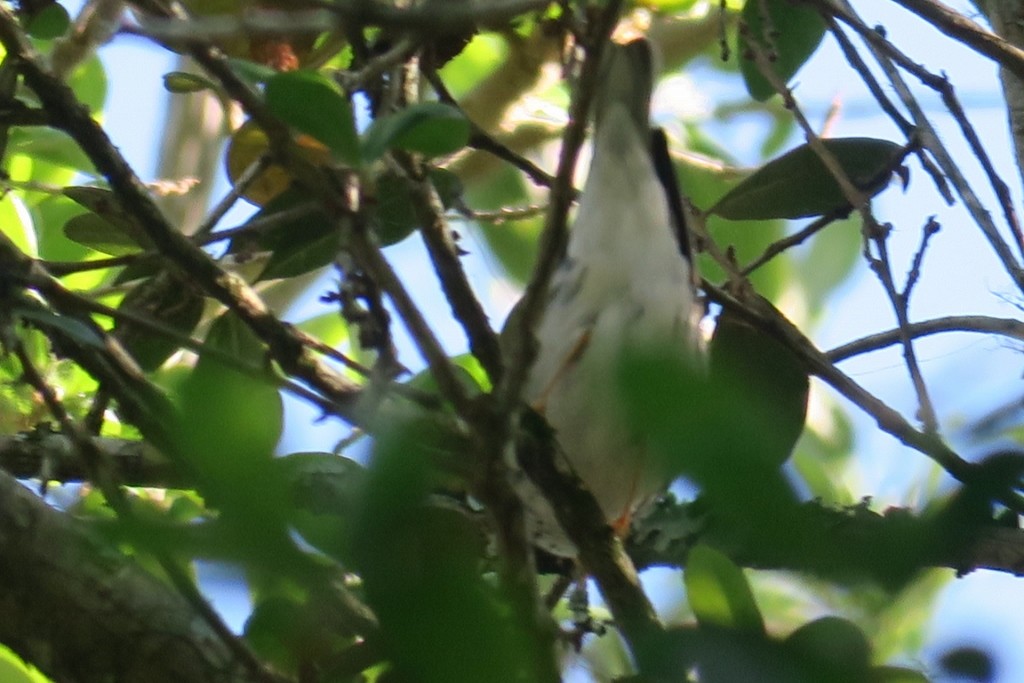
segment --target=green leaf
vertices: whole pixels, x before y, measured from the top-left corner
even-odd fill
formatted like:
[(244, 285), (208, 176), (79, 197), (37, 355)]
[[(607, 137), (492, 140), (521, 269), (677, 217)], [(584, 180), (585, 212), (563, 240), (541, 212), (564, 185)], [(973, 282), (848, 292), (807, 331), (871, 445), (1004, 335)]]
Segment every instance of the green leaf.
[(141, 248), (139, 244), (120, 227), (108, 220), (94, 213), (84, 213), (72, 217), (65, 223), (63, 231), (67, 238), (79, 244), (112, 256), (116, 256), (139, 252)]
[(173, 71), (163, 75), (163, 80), (164, 88), (169, 92), (178, 94), (199, 92), (205, 90), (215, 90), (216, 86), (213, 82), (201, 75), (188, 72), (178, 71)]
[[(741, 13), (740, 44), (743, 51), (759, 49), (770, 58), (770, 66), (782, 82), (787, 83), (813, 53), (822, 40), (826, 26), (816, 9), (796, 4), (786, 0), (747, 0)], [(761, 72), (752, 55), (743, 55), (740, 66), (748, 91), (755, 100), (764, 101), (777, 92)], [(761, 12), (762, 7), (767, 7), (769, 21), (766, 26)]]
[(335, 348), (349, 339), (349, 331), (348, 324), (337, 311), (331, 311), (307, 319), (301, 322), (297, 323), (297, 327), (304, 332), (315, 337), (328, 346)]
[(832, 616), (827, 616), (805, 624), (792, 633), (785, 641), (786, 646), (799, 656), (804, 666), (812, 676), (811, 680), (836, 680), (836, 676), (842, 674), (842, 680), (862, 680), (870, 663), (871, 655), (871, 646), (863, 631), (855, 624), (845, 619)]
[[(496, 225), (483, 223), (478, 229), (507, 276), (517, 283), (522, 284), (528, 281), (535, 261), (537, 240), (543, 226), (543, 216), (535, 216), (528, 219)], [(526, 204), (530, 199), (521, 175), (509, 165), (502, 165), (481, 182), (477, 182), (469, 192), (468, 200), (471, 206), (481, 211), (495, 210), (505, 206), (518, 206)]]
[(529, 673), (536, 670), (530, 663), (539, 650), (530, 646), (504, 597), (478, 570), (483, 541), (472, 523), (459, 512), (428, 503), (428, 497), (441, 473), (431, 465), (438, 450), (447, 448), (447, 434), (438, 429), (437, 421), (411, 408), (397, 410), (372, 429), (376, 437), (374, 457), (367, 474), (366, 490), (354, 520), (353, 551), (367, 600), (379, 619), (381, 637), (398, 678), (433, 683), (484, 681), (502, 683), (535, 679)]
[(328, 223), (306, 225), (302, 234), (275, 249), (257, 279), (258, 281), (288, 278), (304, 274), (326, 266), (333, 262), (339, 249), (339, 235), (337, 230)]
[(0, 679), (6, 683), (36, 683), (47, 679), (29, 667), (14, 653), (5, 646), (0, 645)]
[(51, 40), (64, 35), (70, 24), (70, 17), (66, 9), (60, 4), (54, 1), (32, 15), (25, 29), (28, 34), (34, 38), (44, 40)]
[(333, 81), (316, 73), (295, 71), (275, 74), (266, 82), (265, 95), (269, 110), (297, 130), (316, 139), (328, 147), (337, 159), (351, 166), (359, 166), (359, 145), (351, 104)]
[[(796, 218), (822, 215), (850, 207), (835, 179), (809, 144), (805, 144), (766, 164), (731, 190), (712, 207), (708, 212), (732, 220)], [(821, 140), (854, 185), (872, 197), (886, 187), (891, 174), (887, 174), (902, 153), (902, 147), (890, 141), (870, 138), (836, 138)]]
[[(403, 175), (385, 170), (376, 180), (376, 188), (372, 213), (374, 231), (380, 243), (384, 246), (389, 246), (404, 240), (420, 225), (414, 206), (411, 181)], [(431, 168), (428, 172), (428, 176), (439, 196), (444, 207), (448, 208), (461, 193), (462, 189), (461, 181), (455, 174), (445, 169)]]
[(38, 257), (38, 246), (35, 227), (31, 214), (20, 197), (12, 193), (6, 193), (0, 200), (0, 231), (9, 239), (25, 254), (32, 257)]
[(31, 321), (43, 329), (49, 329), (58, 330), (80, 345), (104, 348), (103, 339), (97, 331), (84, 322), (68, 316), (58, 315), (42, 308), (14, 305), (11, 311), (13, 315)]
[(104, 188), (85, 186), (73, 186), (63, 188), (63, 194), (109, 223), (136, 244), (144, 248), (152, 247), (152, 242), (133, 217), (123, 209), (113, 192)]
[[(271, 371), (260, 371), (266, 364), (265, 346), (234, 313), (226, 312), (215, 321), (207, 334), (206, 345), (252, 368), (250, 373), (230, 366), (211, 354), (202, 353), (189, 377), (182, 383), (177, 397), (181, 418), (176, 434), (181, 441), (180, 449), (198, 482), (198, 489), (210, 504), (222, 510), (233, 523), (228, 527), (242, 545), (251, 541), (262, 550), (268, 550), (264, 545), (283, 524), (285, 490), (272, 467), (274, 448), (281, 435), (283, 420), (282, 400)], [(282, 561), (288, 552), (278, 546)]]
[[(95, 174), (94, 166), (88, 157), (67, 133), (50, 128), (30, 127), (28, 128), (14, 128), (10, 130), (9, 149), (10, 153), (24, 155), (34, 163), (44, 161), (57, 166), (89, 174)], [(33, 168), (32, 180), (41, 181)]]
[[(189, 336), (201, 320), (205, 305), (205, 300), (200, 290), (178, 276), (164, 270), (136, 285), (126, 294), (119, 307), (119, 311), (126, 311), (159, 323), (184, 336)], [(142, 327), (124, 319), (116, 321), (115, 334), (143, 370), (149, 372), (157, 369), (182, 346), (176, 339)]]
[(795, 354), (780, 341), (766, 332), (753, 326), (726, 310), (719, 315), (709, 350), (709, 375), (718, 391), (726, 392), (734, 398), (735, 409), (757, 414), (758, 423), (766, 425), (759, 447), (763, 458), (773, 465), (780, 466), (788, 459), (796, 442), (803, 430), (807, 407), (809, 384), (808, 372)]
[(98, 54), (93, 54), (78, 65), (71, 73), (68, 82), (78, 99), (95, 113), (101, 111), (105, 102), (107, 91), (107, 83), (106, 72)]
[(431, 157), (452, 153), (467, 145), (470, 132), (470, 123), (458, 109), (439, 102), (424, 102), (412, 105), (392, 115), (381, 117), (374, 121), (366, 133), (363, 142), (363, 157), (369, 162), (378, 159), (389, 149), (401, 149), (422, 154)]
[(273, 466), (287, 486), (290, 502), (289, 521), (308, 543), (327, 554), (348, 564), (351, 560), (349, 546), (352, 516), (360, 502), (366, 476), (366, 470), (354, 460), (330, 453), (307, 452), (290, 454), (274, 460)]
[(265, 83), (280, 72), (270, 67), (247, 59), (243, 59), (235, 57), (229, 57), (228, 61), (235, 73), (252, 85), (259, 85)]
[(757, 635), (765, 635), (764, 623), (750, 587), (741, 569), (722, 553), (705, 545), (698, 545), (690, 551), (684, 573), (687, 599), (701, 625), (722, 627)]

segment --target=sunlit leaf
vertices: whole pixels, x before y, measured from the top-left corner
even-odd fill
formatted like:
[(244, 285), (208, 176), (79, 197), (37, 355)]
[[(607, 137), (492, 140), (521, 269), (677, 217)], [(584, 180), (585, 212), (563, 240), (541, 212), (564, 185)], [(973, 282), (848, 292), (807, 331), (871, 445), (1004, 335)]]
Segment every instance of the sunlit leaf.
[[(747, 0), (741, 13), (741, 49), (750, 50), (758, 49), (764, 52), (767, 61), (781, 82), (787, 83), (813, 53), (821, 41), (825, 31), (825, 23), (815, 8), (792, 3), (787, 0)], [(744, 54), (741, 60), (740, 66), (748, 91), (754, 99), (763, 101), (775, 94), (776, 90), (761, 72), (752, 55)], [(762, 16), (762, 8), (768, 8), (768, 23)]]
[(764, 623), (749, 584), (739, 567), (723, 554), (707, 546), (698, 545), (690, 551), (684, 573), (688, 602), (701, 625), (716, 626), (759, 635), (764, 635)]
[(0, 645), (0, 679), (6, 683), (39, 683), (47, 679), (34, 672), (15, 654), (5, 646)]
[(38, 245), (36, 235), (36, 231), (31, 214), (20, 197), (12, 193), (7, 193), (0, 200), (0, 231), (9, 239), (25, 254), (32, 257), (38, 256)]
[[(225, 157), (226, 170), (228, 178), (232, 185), (236, 184), (250, 166), (259, 160), (269, 149), (269, 142), (267, 136), (252, 120), (246, 122), (231, 135)], [(257, 206), (263, 206), (282, 194), (292, 185), (292, 177), (280, 165), (272, 164), (258, 175), (245, 189), (243, 196)], [(295, 142), (299, 153), (308, 161), (316, 165), (321, 165), (330, 161), (330, 151), (313, 137), (306, 135), (299, 135)]]
[[(805, 144), (766, 164), (733, 188), (710, 209), (710, 213), (732, 220), (786, 218), (795, 218), (822, 215), (850, 206), (838, 183), (809, 144)], [(884, 189), (888, 183), (893, 162), (900, 156), (902, 148), (891, 141), (869, 138), (836, 138), (820, 140), (836, 160), (854, 186), (872, 196)]]
[[(10, 131), (9, 152), (26, 155), (35, 162), (42, 161), (65, 168), (94, 175), (95, 170), (87, 155), (83, 152), (69, 135), (56, 129), (39, 127), (14, 128)], [(33, 173), (33, 179), (38, 179), (37, 173)]]

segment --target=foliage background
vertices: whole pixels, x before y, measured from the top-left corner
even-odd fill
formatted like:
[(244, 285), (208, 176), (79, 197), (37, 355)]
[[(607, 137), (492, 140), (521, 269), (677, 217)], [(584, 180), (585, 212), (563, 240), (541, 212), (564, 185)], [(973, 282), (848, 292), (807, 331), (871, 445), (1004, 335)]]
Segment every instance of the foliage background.
[[(973, 251), (976, 240), (964, 238), (966, 218), (956, 209), (946, 209), (929, 193), (916, 194), (928, 183), (919, 174), (906, 195), (890, 189), (879, 201), (877, 213), (898, 225), (895, 242), (912, 254), (922, 217), (935, 212), (945, 229), (930, 254), (926, 274), (935, 280), (923, 283), (913, 310), (920, 319), (959, 310), (1013, 316), (1013, 305), (1000, 298), (1013, 290), (1002, 281), (984, 249)], [(936, 615), (925, 632), (908, 618), (913, 635), (892, 634), (901, 646), (927, 640), (926, 658), (933, 658), (961, 638), (975, 638), (998, 655), (1003, 680), (1015, 680), (1022, 663), (1015, 660), (1024, 636), (1018, 621), (1021, 591), (1011, 579), (977, 573), (943, 589)], [(1002, 343), (950, 335), (921, 343), (927, 373), (936, 379), (938, 406), (944, 423), (967, 425), (1015, 397), (1020, 364), (1017, 351)], [(983, 102), (969, 113), (1020, 204), (992, 67), (916, 22), (886, 3), (868, 3), (864, 13), (876, 12), (898, 45), (900, 35), (912, 36), (916, 57), (934, 70), (947, 70), (953, 82)], [(881, 435), (854, 409), (856, 460), (835, 462), (835, 474), (850, 502), (872, 494), (875, 506), (919, 504), (936, 489), (949, 486), (922, 457), (906, 453), (897, 443)], [(104, 51), (111, 78), (111, 102), (105, 117), (114, 141), (146, 178), (157, 176), (152, 147), (159, 115), (138, 113), (138, 103), (156, 101), (162, 65), (154, 62), (152, 76), (144, 76), (138, 52), (120, 44), (134, 41), (121, 38)], [(827, 44), (800, 74), (797, 93), (809, 114), (823, 117), (828, 99), (839, 89), (845, 102), (834, 135), (868, 134), (888, 138), (877, 118), (857, 116), (857, 104), (864, 101), (850, 82), (835, 83), (836, 57), (827, 53)], [(877, 285), (862, 272), (842, 285), (822, 306), (821, 324), (814, 337), (824, 349), (871, 329), (880, 329)], [(912, 404), (896, 353), (873, 355), (850, 363), (851, 373), (893, 405), (906, 408)], [(735, 76), (717, 76), (715, 67), (701, 63), (689, 72), (692, 81), (673, 84), (679, 89), (658, 102), (662, 117), (680, 101), (679, 92), (709, 96), (713, 102), (730, 102), (742, 97)], [(765, 124), (756, 117), (708, 123), (706, 130), (741, 163), (756, 164)], [(322, 447), (330, 436), (303, 425), (303, 412), (294, 404), (285, 452)], [(794, 598), (776, 576), (760, 581), (764, 598), (782, 613), (801, 603), (815, 605), (815, 592)], [(413, 245), (402, 245), (391, 251), (407, 280), (413, 283), (429, 275)], [(482, 243), (472, 244), (476, 282), (483, 283), (498, 272), (494, 262), (485, 256)], [(496, 321), (513, 299), (501, 282), (486, 286)], [(965, 429), (951, 434), (967, 455), (984, 453), (989, 444), (980, 443)], [(317, 309), (309, 298), (293, 311), (297, 321)], [(911, 603), (917, 610), (898, 608), (924, 618), (930, 595)], [(673, 579), (657, 576), (666, 596), (678, 591)], [(976, 599), (978, 593), (999, 595), (996, 605), (990, 606)], [(455, 350), (459, 344), (453, 328), (442, 334)], [(438, 301), (423, 301), (426, 311), (442, 310)], [(118, 105), (119, 91), (127, 93), (127, 106)], [(1005, 619), (1005, 628), (993, 628), (993, 620)], [(956, 136), (950, 132), (943, 137), (953, 145)], [(977, 377), (988, 375), (993, 381), (977, 382)], [(831, 594), (816, 605), (837, 599)], [(948, 287), (951, 278), (963, 286)], [(966, 623), (976, 628), (959, 630)]]

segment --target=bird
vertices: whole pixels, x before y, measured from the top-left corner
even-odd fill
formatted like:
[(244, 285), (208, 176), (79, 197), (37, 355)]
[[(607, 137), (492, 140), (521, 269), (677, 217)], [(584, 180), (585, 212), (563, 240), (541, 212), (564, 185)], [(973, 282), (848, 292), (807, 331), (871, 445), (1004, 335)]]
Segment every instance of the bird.
[[(624, 415), (615, 374), (623, 354), (651, 349), (678, 348), (679, 353), (698, 360), (702, 352), (698, 324), (703, 310), (696, 286), (697, 281), (679, 191), (668, 155), (664, 132), (650, 127), (650, 105), (655, 79), (654, 55), (650, 43), (642, 38), (623, 44), (611, 42), (604, 47), (594, 99), (594, 130), (589, 171), (570, 230), (565, 255), (551, 282), (547, 302), (536, 329), (539, 352), (528, 376), (523, 397), (552, 427), (558, 453), (595, 497), (610, 525), (625, 535), (632, 519), (668, 488), (672, 474), (646, 449), (643, 436), (631, 429)], [(559, 557), (576, 557), (577, 549), (558, 524), (549, 502), (521, 472), (513, 484), (524, 504), (528, 537), (535, 546)]]

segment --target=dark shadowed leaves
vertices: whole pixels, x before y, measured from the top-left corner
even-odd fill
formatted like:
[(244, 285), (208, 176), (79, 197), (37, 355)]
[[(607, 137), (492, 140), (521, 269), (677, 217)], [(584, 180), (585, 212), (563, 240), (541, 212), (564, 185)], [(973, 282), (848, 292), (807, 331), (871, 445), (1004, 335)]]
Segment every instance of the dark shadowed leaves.
[(369, 472), (364, 500), (357, 519), (353, 547), (368, 598), (378, 617), (388, 656), (394, 664), (396, 679), (443, 683), (528, 680), (531, 666), (523, 635), (512, 624), (507, 607), (493, 585), (481, 578), (478, 561), (482, 545), (477, 531), (460, 512), (427, 505), (427, 495), (433, 490), (437, 476), (431, 464), (432, 453), (446, 446), (444, 435), (424, 417), (408, 413), (392, 415), (382, 428)]

